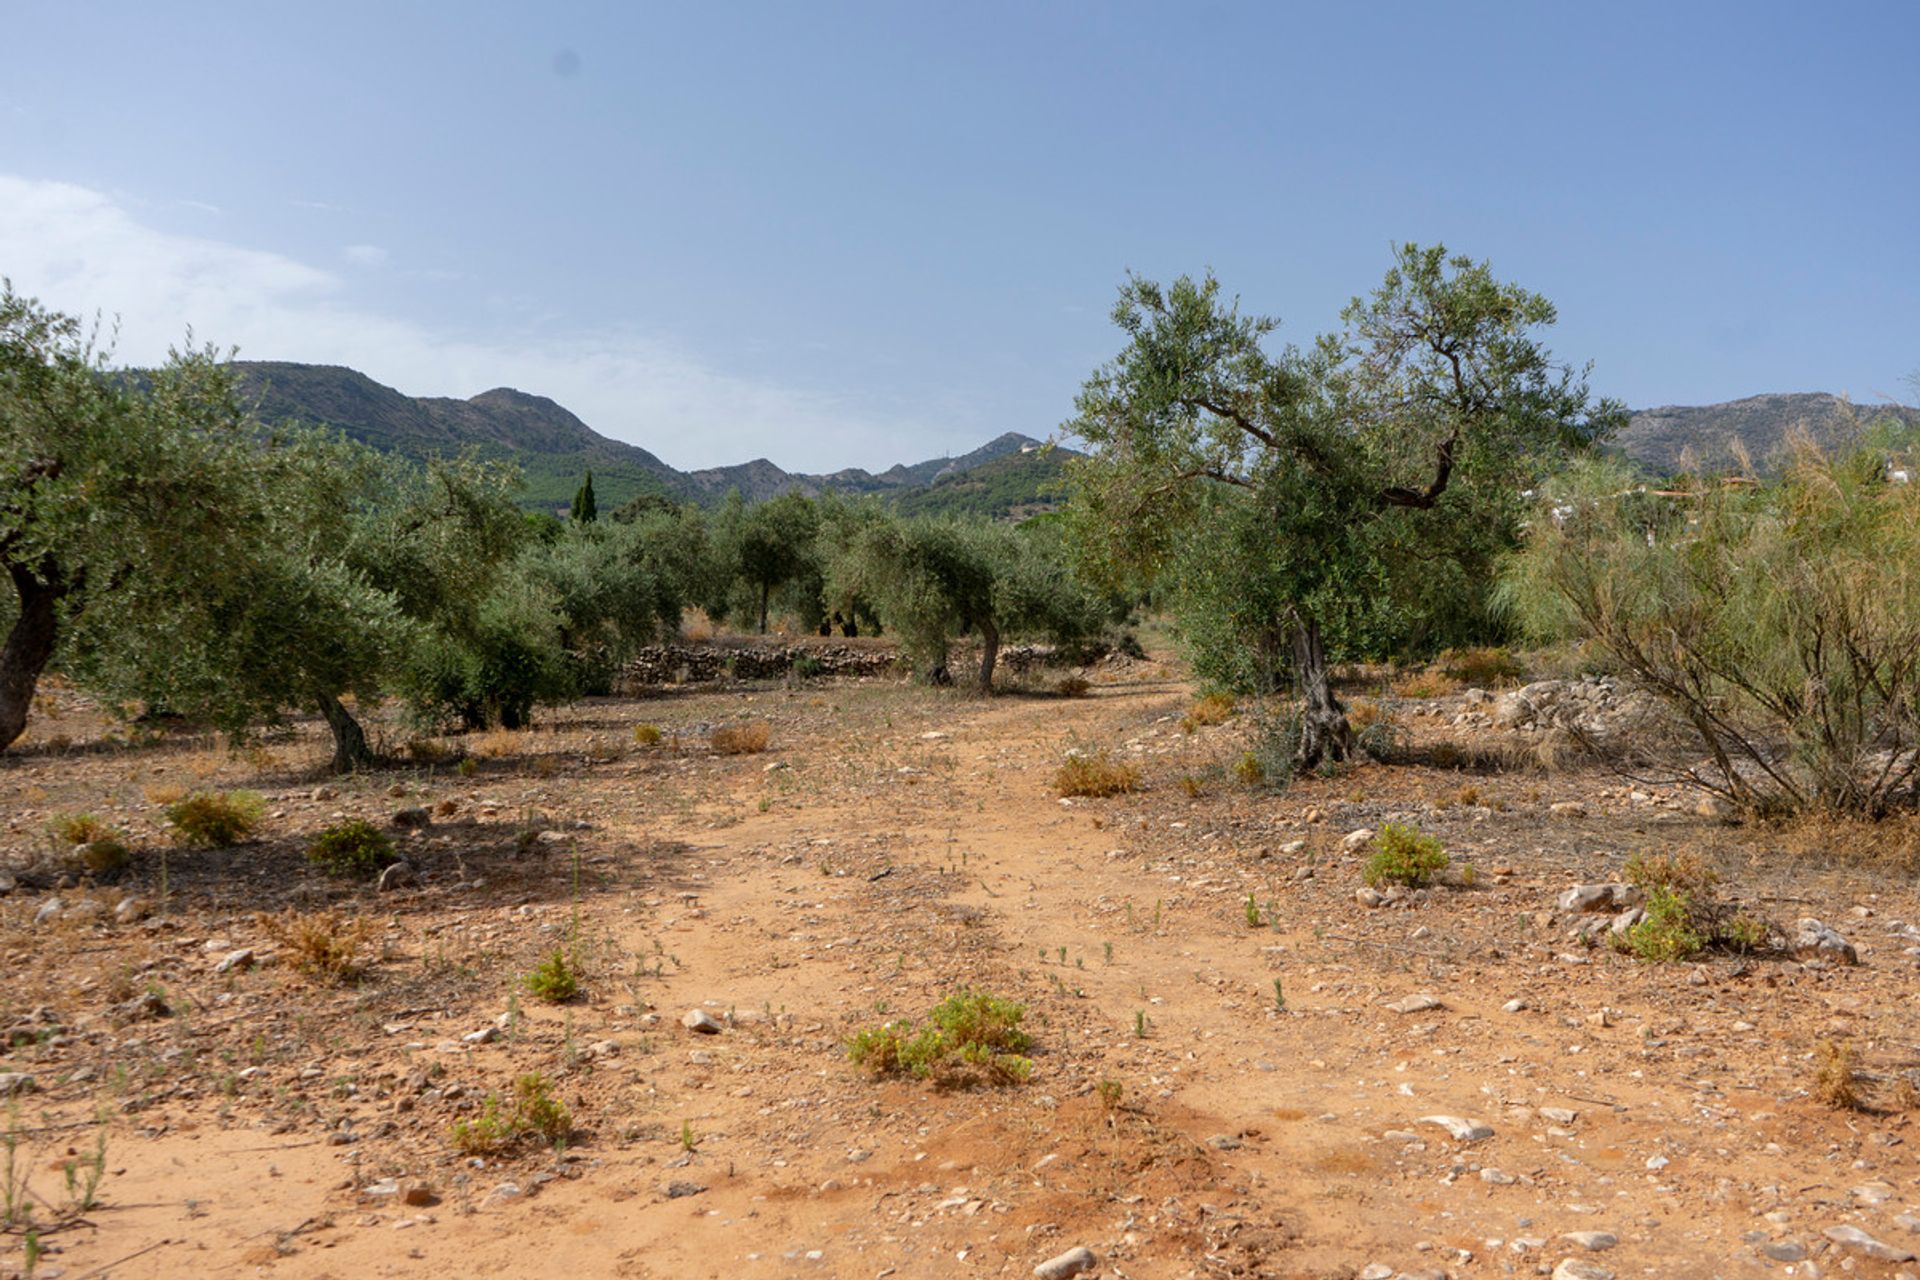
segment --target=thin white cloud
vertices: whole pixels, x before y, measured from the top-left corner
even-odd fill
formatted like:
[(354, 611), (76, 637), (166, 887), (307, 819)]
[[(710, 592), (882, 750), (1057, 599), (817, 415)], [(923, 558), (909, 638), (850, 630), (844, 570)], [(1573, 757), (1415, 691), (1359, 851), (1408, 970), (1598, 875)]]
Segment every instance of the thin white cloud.
[(826, 471), (857, 465), (873, 468), (972, 447), (933, 425), (819, 393), (780, 386), (726, 372), (669, 340), (629, 331), (505, 338), (448, 338), (415, 323), (354, 304), (346, 278), (284, 255), (157, 230), (131, 216), (126, 202), (93, 189), (0, 174), (0, 269), (18, 289), (63, 312), (120, 318), (117, 360), (131, 365), (156, 362), (191, 329), (197, 340), (239, 347), (242, 358), (344, 364), (411, 395), (469, 395), (504, 385), (553, 398), (603, 434), (644, 446), (680, 468), (713, 466), (767, 456), (789, 470)]
[(342, 251), (342, 256), (350, 263), (357, 266), (374, 267), (384, 266), (389, 260), (388, 251), (381, 247), (367, 244), (347, 245)]

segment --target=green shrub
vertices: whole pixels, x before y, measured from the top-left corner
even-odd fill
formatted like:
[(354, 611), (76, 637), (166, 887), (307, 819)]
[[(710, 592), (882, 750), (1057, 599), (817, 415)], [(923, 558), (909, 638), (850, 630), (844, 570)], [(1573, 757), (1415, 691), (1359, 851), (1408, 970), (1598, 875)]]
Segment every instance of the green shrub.
[(307, 852), (308, 860), (333, 875), (366, 877), (376, 875), (385, 867), (399, 860), (391, 841), (382, 831), (363, 819), (352, 819), (325, 829), (316, 839)]
[(977, 1083), (1008, 1084), (1026, 1081), (1032, 1070), (1032, 1060), (1024, 1055), (1032, 1046), (1032, 1037), (1020, 1029), (1026, 1006), (991, 994), (963, 990), (947, 998), (929, 1013), (929, 1025), (921, 1028), (910, 1021), (896, 1021), (860, 1030), (846, 1042), (849, 1059), (878, 1077), (909, 1075), (932, 1082), (941, 1087), (959, 1087)]
[(83, 812), (57, 815), (47, 821), (47, 831), (56, 842), (71, 846), (85, 845), (117, 835), (116, 829), (93, 813)]
[(551, 1003), (561, 1003), (573, 999), (579, 992), (580, 988), (577, 975), (564, 952), (556, 950), (523, 978), (523, 983), (534, 996)]
[(1435, 664), (1444, 675), (1463, 684), (1473, 686), (1494, 687), (1516, 683), (1524, 676), (1525, 670), (1519, 659), (1506, 649), (1498, 647), (1450, 648), (1439, 655)]
[(634, 726), (633, 737), (636, 744), (643, 746), (654, 746), (661, 742), (663, 735), (661, 730), (657, 725), (650, 723), (642, 723)]
[(1363, 878), (1369, 886), (1378, 887), (1384, 884), (1399, 884), (1412, 888), (1426, 884), (1435, 874), (1449, 865), (1450, 860), (1438, 839), (1423, 834), (1414, 826), (1388, 823), (1383, 825), (1373, 839), (1373, 851), (1363, 869)]
[(80, 850), (80, 859), (87, 871), (95, 875), (110, 875), (125, 869), (131, 861), (131, 855), (127, 846), (120, 840), (111, 836), (103, 836), (87, 842)]
[(1697, 928), (1688, 894), (1657, 884), (1649, 892), (1644, 918), (1626, 930), (1621, 943), (1625, 949), (1642, 960), (1654, 963), (1666, 963), (1689, 959), (1705, 949), (1710, 939)]
[(165, 812), (177, 840), (192, 847), (213, 848), (231, 847), (247, 839), (254, 832), (265, 812), (265, 799), (254, 791), (236, 791), (227, 793), (194, 792), (167, 806)]

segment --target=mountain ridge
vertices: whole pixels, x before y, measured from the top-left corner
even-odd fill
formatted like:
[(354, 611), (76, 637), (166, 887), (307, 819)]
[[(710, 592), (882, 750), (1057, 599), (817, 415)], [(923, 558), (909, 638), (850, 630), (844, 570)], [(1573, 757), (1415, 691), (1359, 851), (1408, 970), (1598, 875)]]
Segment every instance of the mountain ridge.
[[(880, 472), (850, 467), (826, 474), (790, 473), (767, 458), (682, 472), (639, 445), (609, 439), (550, 397), (502, 386), (466, 398), (411, 397), (346, 366), (271, 362), (234, 362), (240, 386), (266, 422), (295, 420), (334, 428), (371, 446), (416, 458), (471, 450), (521, 466), (529, 506), (564, 509), (584, 473), (591, 468), (602, 508), (611, 509), (642, 495), (712, 504), (736, 489), (751, 503), (789, 492), (875, 494), (898, 500), (903, 510), (978, 511), (1001, 518), (1054, 506), (1067, 448), (1044, 451), (1041, 440), (1008, 431), (965, 454), (896, 464)], [(1610, 446), (1648, 469), (1668, 474), (1689, 467), (1716, 469), (1742, 465), (1743, 457), (1764, 465), (1800, 430), (1822, 444), (1840, 444), (1886, 416), (1920, 427), (1920, 410), (1894, 405), (1859, 406), (1829, 393), (1769, 393), (1703, 406), (1666, 405), (1637, 411)]]

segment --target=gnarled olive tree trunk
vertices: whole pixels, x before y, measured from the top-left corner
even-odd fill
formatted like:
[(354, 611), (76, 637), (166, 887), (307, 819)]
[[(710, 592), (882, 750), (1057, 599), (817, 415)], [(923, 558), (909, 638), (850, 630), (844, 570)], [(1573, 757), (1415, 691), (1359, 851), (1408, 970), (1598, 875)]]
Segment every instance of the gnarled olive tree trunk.
[(1296, 769), (1304, 771), (1316, 768), (1325, 760), (1343, 762), (1353, 750), (1352, 733), (1344, 707), (1332, 690), (1319, 624), (1310, 619), (1296, 621), (1292, 635), (1296, 683), (1302, 699), (1299, 743), (1295, 755)]
[(982, 653), (979, 677), (979, 685), (981, 693), (992, 694), (992, 681), (1000, 645), (1000, 634), (996, 624), (990, 619), (984, 619), (979, 625), (982, 641)]
[(334, 755), (330, 766), (336, 772), (344, 773), (371, 766), (376, 762), (363, 728), (336, 696), (330, 693), (317, 695), (317, 704), (334, 737)]
[(39, 678), (54, 654), (58, 637), (58, 605), (70, 587), (50, 558), (37, 573), (22, 564), (8, 564), (8, 571), (18, 598), (19, 612), (0, 653), (0, 751), (10, 746), (25, 730)]

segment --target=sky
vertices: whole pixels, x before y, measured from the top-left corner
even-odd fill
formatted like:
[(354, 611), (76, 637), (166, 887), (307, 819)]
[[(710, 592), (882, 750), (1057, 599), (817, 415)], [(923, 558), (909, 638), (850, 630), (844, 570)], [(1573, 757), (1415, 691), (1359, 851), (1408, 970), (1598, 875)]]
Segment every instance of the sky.
[(1280, 339), (1306, 344), (1381, 277), (1397, 242), (1444, 243), (1556, 302), (1555, 355), (1593, 368), (1594, 389), (1640, 407), (1814, 390), (1912, 402), (1920, 363), (1920, 3), (1292, 4), (1128, 3), (358, 3), (312, 5), (0, 0), (0, 275), (60, 311), (118, 318), (117, 360), (150, 363), (191, 334), (248, 358), (347, 364), (411, 395), (469, 396), (503, 384), (557, 399), (598, 430), (687, 468), (768, 457), (792, 471), (872, 467), (965, 451), (1004, 431), (1054, 435), (1088, 373), (1120, 350), (1109, 309), (1128, 271), (1160, 279), (1212, 269), (1248, 309), (1281, 318)]

